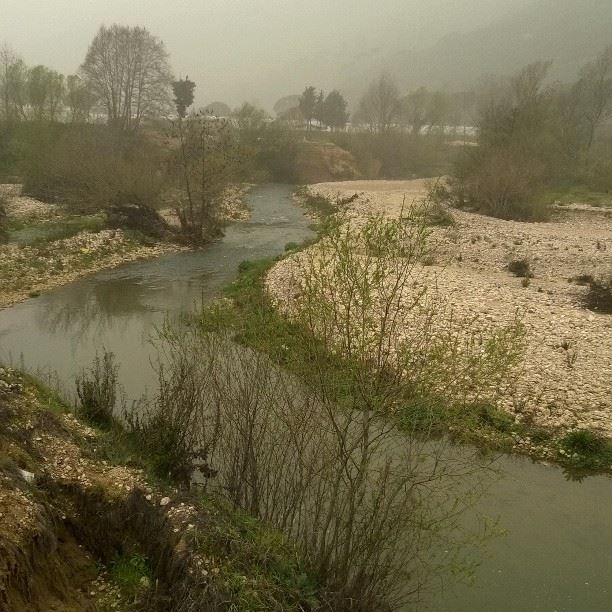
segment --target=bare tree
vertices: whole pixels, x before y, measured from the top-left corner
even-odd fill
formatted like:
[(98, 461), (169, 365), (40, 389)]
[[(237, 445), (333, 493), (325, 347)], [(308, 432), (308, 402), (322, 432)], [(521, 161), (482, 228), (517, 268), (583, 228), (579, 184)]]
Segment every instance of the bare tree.
[(375, 131), (381, 133), (389, 131), (399, 118), (401, 108), (399, 94), (399, 90), (393, 78), (387, 73), (383, 73), (376, 81), (372, 83), (360, 101), (357, 114), (358, 120), (369, 125)]
[(587, 134), (586, 145), (589, 150), (593, 143), (596, 131), (600, 124), (612, 115), (612, 44), (593, 62), (582, 70), (582, 77), (576, 85), (576, 93), (580, 101), (581, 113), (587, 127)]
[(109, 27), (102, 26), (93, 40), (81, 69), (84, 78), (89, 82), (94, 93), (106, 112), (109, 124), (128, 130), (137, 129), (144, 118), (164, 113), (171, 107), (170, 89), (172, 76), (167, 53), (163, 42), (149, 33), (145, 28), (121, 26), (116, 24)]
[(73, 122), (86, 122), (90, 119), (91, 112), (96, 102), (95, 96), (91, 90), (87, 82), (77, 75), (69, 75), (66, 80), (65, 96), (64, 103), (70, 114), (70, 120)]
[(0, 93), (2, 98), (3, 116), (8, 121), (21, 119), (25, 117), (26, 75), (27, 69), (23, 61), (13, 52), (11, 48), (5, 45), (0, 50)]

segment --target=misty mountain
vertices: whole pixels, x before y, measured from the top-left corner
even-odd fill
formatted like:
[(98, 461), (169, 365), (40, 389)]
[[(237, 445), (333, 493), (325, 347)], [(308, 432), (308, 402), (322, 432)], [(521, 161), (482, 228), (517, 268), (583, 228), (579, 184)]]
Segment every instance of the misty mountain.
[(395, 24), (394, 35), (377, 40), (362, 38), (348, 39), (334, 49), (323, 50), (292, 64), (261, 81), (262, 91), (278, 91), (279, 95), (301, 91), (304, 85), (311, 83), (326, 89), (340, 88), (354, 103), (372, 79), (385, 69), (394, 75), (403, 90), (424, 86), (447, 90), (460, 90), (491, 74), (508, 74), (533, 61), (547, 59), (554, 60), (551, 76), (555, 79), (564, 80), (572, 79), (583, 65), (612, 43), (612, 2), (608, 0), (538, 0), (528, 6), (501, 16), (488, 25), (465, 32), (449, 33), (432, 44), (415, 45), (409, 34), (412, 23), (405, 23), (406, 37), (401, 35), (402, 24)]

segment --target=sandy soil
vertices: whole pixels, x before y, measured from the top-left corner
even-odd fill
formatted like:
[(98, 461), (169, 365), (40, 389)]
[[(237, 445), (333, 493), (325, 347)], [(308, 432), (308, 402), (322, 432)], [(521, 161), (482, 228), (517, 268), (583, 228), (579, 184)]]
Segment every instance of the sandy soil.
[[(437, 245), (435, 259), (423, 272), (449, 300), (456, 312), (463, 315), (475, 314), (484, 328), (493, 328), (510, 322), (518, 312), (527, 330), (527, 347), (522, 374), (514, 393), (504, 399), (504, 407), (520, 419), (532, 413), (537, 424), (556, 428), (591, 428), (612, 437), (612, 315), (594, 313), (582, 307), (582, 297), (586, 289), (568, 280), (580, 274), (598, 275), (612, 272), (612, 213), (601, 209), (586, 207), (557, 207), (552, 222), (542, 223), (509, 222), (460, 211), (451, 211), (457, 224), (449, 228), (434, 228), (432, 239)], [(345, 212), (357, 222), (375, 211), (397, 217), (403, 208), (421, 200), (426, 196), (426, 180), (411, 181), (362, 181), (311, 185), (312, 191), (331, 197), (361, 194)], [(528, 287), (506, 270), (511, 259), (529, 259), (534, 275)], [(271, 290), (282, 295), (288, 262), (281, 262), (271, 274)]]

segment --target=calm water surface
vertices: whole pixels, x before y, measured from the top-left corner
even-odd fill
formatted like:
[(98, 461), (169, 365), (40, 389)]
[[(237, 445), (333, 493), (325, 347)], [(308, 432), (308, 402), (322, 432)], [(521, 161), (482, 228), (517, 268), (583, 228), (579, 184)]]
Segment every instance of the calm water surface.
[[(154, 351), (149, 342), (150, 335), (167, 315), (190, 310), (202, 301), (218, 295), (221, 288), (235, 278), (240, 261), (281, 254), (288, 242), (299, 242), (311, 236), (308, 218), (291, 202), (291, 186), (270, 185), (254, 189), (249, 198), (253, 214), (250, 221), (228, 227), (225, 238), (201, 251), (166, 256), (157, 260), (129, 264), (113, 270), (102, 272), (0, 312), (0, 360), (23, 363), (32, 370), (56, 372), (60, 382), (71, 389), (75, 375), (104, 348), (114, 352), (121, 367), (121, 381), (129, 398), (136, 398), (155, 385)], [(476, 587), (456, 587), (434, 596), (431, 606), (419, 608), (441, 612), (602, 612), (612, 611), (612, 480), (605, 477), (590, 478), (580, 483), (567, 480), (560, 468), (533, 464), (528, 460), (503, 458), (498, 461), (504, 475), (481, 501), (476, 511), (499, 519), (507, 534), (489, 544), (487, 557), (477, 574)]]

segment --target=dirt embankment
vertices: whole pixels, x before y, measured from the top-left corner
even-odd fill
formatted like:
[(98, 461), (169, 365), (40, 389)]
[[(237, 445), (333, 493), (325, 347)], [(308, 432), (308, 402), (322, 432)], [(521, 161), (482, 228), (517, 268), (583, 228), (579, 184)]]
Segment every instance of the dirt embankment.
[[(520, 422), (527, 419), (556, 432), (587, 428), (612, 438), (612, 315), (594, 312), (584, 307), (584, 296), (587, 288), (569, 280), (584, 275), (598, 276), (612, 273), (612, 210), (580, 207), (556, 207), (552, 221), (545, 223), (523, 223), (501, 220), (460, 211), (451, 211), (456, 223), (452, 227), (433, 227), (431, 241), (436, 245), (433, 259), (419, 271), (452, 306), (455, 312), (466, 317), (474, 316), (484, 331), (510, 323), (518, 313), (527, 330), (527, 346), (520, 376), (513, 393), (504, 398), (503, 407)], [(426, 181), (355, 181), (342, 183), (329, 183), (310, 186), (311, 191), (334, 199), (358, 193), (359, 197), (348, 206), (346, 213), (356, 222), (374, 212), (397, 217), (403, 208), (426, 196)], [(289, 260), (278, 264), (271, 274), (269, 285), (274, 293), (282, 297), (291, 278)], [(528, 260), (534, 277), (527, 282), (508, 272), (508, 264), (514, 260)]]
[[(100, 432), (80, 423), (50, 392), (12, 370), (0, 367), (0, 612), (60, 612), (154, 610), (173, 612), (204, 610), (250, 609), (248, 601), (279, 603), (279, 609), (302, 609), (295, 593), (301, 570), (292, 575), (295, 551), (281, 551), (280, 539), (219, 501), (213, 501), (197, 491), (182, 492), (167, 484), (149, 482), (142, 470), (122, 464), (139, 462), (131, 447), (122, 447), (116, 434)], [(287, 583), (276, 572), (282, 566)]]
[(295, 162), (296, 183), (304, 184), (317, 183), (327, 181), (344, 181), (359, 178), (356, 162), (350, 153), (332, 143), (322, 143), (305, 141), (298, 143)]

